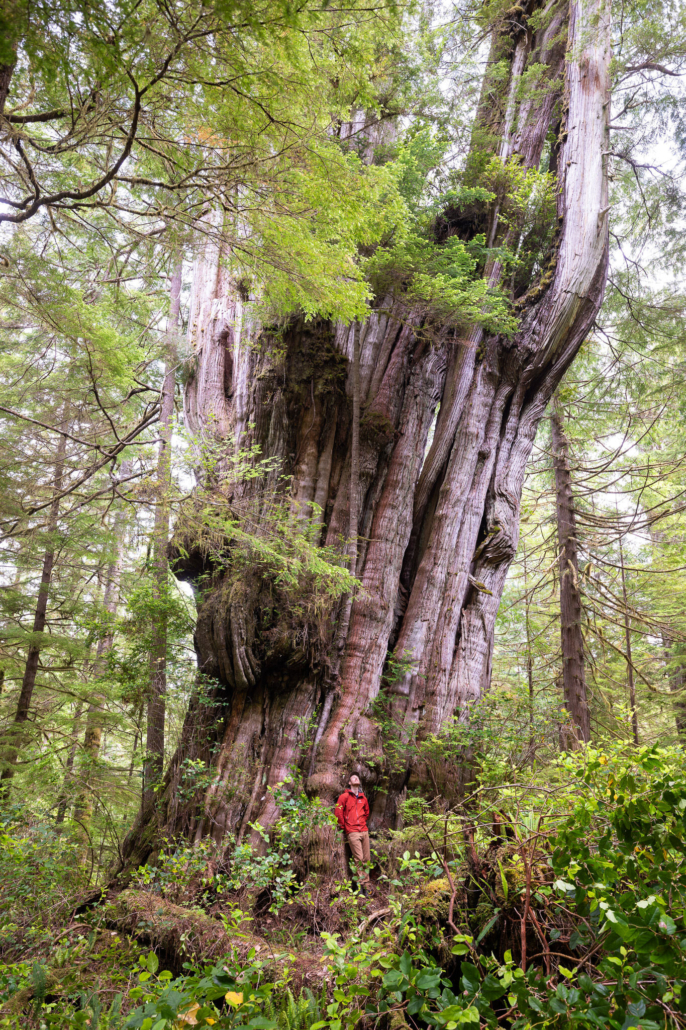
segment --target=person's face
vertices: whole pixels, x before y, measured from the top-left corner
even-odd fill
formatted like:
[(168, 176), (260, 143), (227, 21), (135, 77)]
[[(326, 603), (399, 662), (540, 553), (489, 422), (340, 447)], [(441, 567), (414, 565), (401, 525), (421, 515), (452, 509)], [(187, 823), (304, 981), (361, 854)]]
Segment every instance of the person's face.
[(359, 782), (350, 782), (349, 784), (349, 788), (356, 794), (360, 791), (360, 786)]

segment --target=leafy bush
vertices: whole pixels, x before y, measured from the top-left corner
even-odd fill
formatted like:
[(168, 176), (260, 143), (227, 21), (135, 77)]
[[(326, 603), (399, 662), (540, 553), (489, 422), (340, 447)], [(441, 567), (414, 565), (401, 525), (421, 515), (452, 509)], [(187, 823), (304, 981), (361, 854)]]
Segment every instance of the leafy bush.
[[(619, 1030), (686, 1025), (686, 773), (682, 748), (628, 748), (620, 744), (602, 751), (589, 747), (577, 754), (562, 756), (557, 763), (525, 782), (512, 783), (495, 792), (488, 785), (475, 790), (452, 821), (458, 825), (464, 865), (451, 887), (455, 921), (466, 923), (481, 911), (482, 929), (476, 942), (472, 933), (453, 934), (453, 953), (461, 957), (459, 1007), (478, 1010), (478, 1023), (494, 1027), (506, 1017), (514, 1030), (530, 1027), (602, 1026)], [(441, 826), (418, 813), (437, 853), (448, 847)], [(397, 1001), (410, 1012), (410, 976), (398, 981)], [(465, 888), (471, 881), (483, 900), (471, 911)], [(427, 1023), (439, 1025), (445, 1013), (433, 1017), (430, 1007), (417, 1012)], [(458, 1024), (467, 1019), (450, 1008)], [(488, 933), (496, 928), (497, 942)]]
[(15, 817), (6, 820), (0, 827), (0, 952), (19, 946), (26, 947), (49, 937), (48, 924), (61, 916), (80, 888), (84, 886), (86, 877), (80, 861), (80, 843), (69, 835), (57, 833), (54, 826), (41, 821), (23, 824)]
[(180, 901), (190, 888), (202, 900), (212, 895), (221, 895), (248, 889), (252, 891), (270, 890), (272, 911), (278, 911), (300, 887), (293, 864), (294, 851), (307, 849), (311, 837), (319, 828), (336, 824), (333, 813), (316, 798), (311, 799), (289, 779), (269, 789), (281, 813), (270, 835), (258, 822), (249, 825), (264, 840), (266, 847), (262, 854), (247, 840), (231, 845), (231, 838), (225, 838), (220, 847), (209, 838), (192, 845), (165, 840), (165, 849), (159, 855), (155, 866), (141, 866), (133, 878), (136, 886), (159, 891), (164, 897)]

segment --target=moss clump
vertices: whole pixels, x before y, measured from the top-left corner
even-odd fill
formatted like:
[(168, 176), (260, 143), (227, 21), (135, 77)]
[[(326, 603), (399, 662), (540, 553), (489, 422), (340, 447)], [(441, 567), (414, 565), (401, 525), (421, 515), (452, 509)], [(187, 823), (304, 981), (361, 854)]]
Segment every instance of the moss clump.
[(432, 921), (439, 923), (446, 921), (448, 917), (451, 893), (450, 885), (447, 878), (439, 878), (423, 885), (415, 906), (417, 914), (421, 916), (423, 922)]
[(208, 961), (218, 955), (229, 951), (234, 943), (225, 931), (221, 923), (198, 909), (188, 909), (171, 903), (155, 894), (130, 889), (119, 894), (107, 911), (107, 923), (125, 932), (140, 939), (155, 950), (162, 952), (171, 964), (180, 969), (184, 958)]
[(377, 410), (369, 410), (362, 416), (360, 427), (362, 433), (367, 439), (376, 440), (380, 442), (385, 441), (389, 442), (393, 440), (395, 433), (395, 429), (393, 424), (385, 413)]

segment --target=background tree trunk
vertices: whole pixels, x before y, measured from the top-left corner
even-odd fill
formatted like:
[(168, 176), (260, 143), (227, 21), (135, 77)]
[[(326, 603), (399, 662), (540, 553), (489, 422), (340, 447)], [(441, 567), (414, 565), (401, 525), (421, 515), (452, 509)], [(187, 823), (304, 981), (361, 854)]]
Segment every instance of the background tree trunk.
[(15, 65), (15, 61), (10, 63), (0, 63), (0, 116), (4, 114), (5, 104), (9, 90)]
[(681, 737), (686, 736), (686, 699), (683, 694), (686, 687), (686, 670), (683, 657), (683, 644), (676, 644), (663, 634), (662, 638), (667, 661), (670, 667), (668, 675), (670, 690), (679, 696), (674, 702), (675, 720), (677, 731)]
[[(517, 546), (521, 489), (536, 430), (555, 388), (593, 323), (603, 296), (608, 254), (606, 163), (610, 56), (608, 12), (602, 0), (573, 1), (556, 9), (548, 25), (533, 34), (527, 25), (527, 9), (494, 40), (494, 50), (510, 60), (510, 83), (505, 101), (483, 96), (496, 152), (536, 169), (551, 125), (555, 126), (552, 163), (558, 174), (558, 226), (547, 269), (540, 269), (515, 304), (521, 320), (513, 338), (424, 326), (421, 312), (390, 296), (378, 299), (359, 336), (359, 543), (356, 567), (362, 589), (353, 597), (338, 673), (330, 677), (342, 601), (328, 619), (308, 615), (306, 588), (295, 606), (259, 564), (233, 572), (229, 562), (213, 564), (204, 547), (178, 530), (178, 573), (202, 584), (196, 637), (199, 668), (211, 684), (208, 706), (206, 679), (189, 707), (179, 750), (171, 763), (155, 818), (141, 816), (124, 845), (127, 866), (146, 860), (161, 832), (201, 836), (242, 835), (255, 818), (268, 827), (279, 814), (269, 789), (296, 766), (304, 772), (308, 791), (331, 803), (350, 770), (359, 773), (373, 798), (372, 825), (394, 824), (402, 790), (422, 777), (420, 768), (386, 769), (381, 734), (370, 710), (389, 666), (402, 671), (387, 693), (388, 712), (407, 741), (436, 733), (455, 711), (465, 714), (488, 686), (495, 618), (506, 574)], [(324, 509), (319, 541), (340, 549), (351, 524), (356, 329), (297, 320), (278, 336), (255, 327), (223, 264), (221, 238), (208, 230), (208, 241), (196, 264), (189, 333), (192, 362), (185, 395), (186, 423), (195, 434), (223, 441), (227, 451), (259, 445), (262, 455), (281, 458), (280, 472), (238, 484), (218, 480), (211, 490), (231, 509), (249, 510), (253, 526), (277, 503), (301, 510), (312, 500)], [(212, 771), (212, 784), (189, 798), (188, 783), (178, 792), (187, 758), (202, 759)], [(520, 101), (517, 87), (529, 60), (547, 65), (546, 86)], [(431, 451), (421, 469), (438, 400), (442, 404)], [(489, 239), (498, 238), (498, 209), (492, 212)]]
[(634, 743), (638, 746), (639, 740), (638, 715), (634, 676), (634, 670), (631, 641), (631, 614), (629, 610), (626, 582), (622, 539), (620, 534), (619, 544), (621, 579), (624, 614), (625, 644), (625, 650), (627, 670), (627, 681), (629, 700), (632, 735)]
[(584, 641), (581, 627), (582, 609), (578, 559), (578, 544), (569, 456), (569, 446), (563, 423), (560, 402), (555, 397), (551, 417), (552, 448), (555, 482), (560, 584), (560, 618), (564, 700), (571, 724), (562, 728), (562, 747), (572, 750), (578, 743), (590, 741), (590, 713), (587, 695), (584, 658)]
[(182, 276), (182, 263), (178, 261), (172, 275), (166, 346), (165, 374), (162, 389), (160, 413), (160, 438), (157, 475), (155, 516), (153, 534), (152, 572), (153, 592), (152, 636), (150, 659), (150, 690), (147, 709), (146, 759), (144, 769), (143, 806), (153, 805), (154, 797), (154, 786), (160, 779), (163, 771), (165, 732), (167, 639), (167, 601), (169, 570), (167, 552), (170, 524), (171, 452), (176, 374), (178, 362), (178, 344), (177, 340)]
[[(74, 819), (88, 833), (93, 814), (93, 798), (94, 784), (103, 735), (103, 727), (107, 704), (107, 698), (98, 687), (98, 681), (106, 674), (108, 653), (112, 647), (114, 636), (114, 623), (118, 605), (122, 564), (124, 555), (125, 540), (122, 534), (119, 538), (117, 558), (110, 564), (107, 574), (103, 603), (104, 609), (108, 617), (108, 625), (99, 638), (91, 673), (96, 688), (91, 694), (87, 711), (81, 762), (79, 790), (74, 812)], [(122, 467), (123, 475), (128, 474), (123, 463)]]
[(5, 752), (2, 772), (0, 780), (5, 781), (2, 791), (3, 796), (8, 794), (9, 781), (14, 775), (21, 744), (21, 736), (22, 728), (28, 719), (37, 673), (42, 643), (42, 635), (45, 629), (48, 601), (56, 553), (56, 536), (66, 452), (66, 434), (67, 422), (63, 421), (56, 454), (53, 484), (53, 499), (49, 512), (47, 530), (48, 543), (44, 556), (41, 576), (31, 636), (23, 678), (12, 729), (12, 736)]
[(64, 821), (72, 793), (74, 777), (74, 766), (78, 744), (81, 717), (83, 712), (83, 701), (79, 698), (74, 711), (71, 734), (71, 743), (67, 754), (62, 789), (59, 798), (55, 823), (60, 826)]

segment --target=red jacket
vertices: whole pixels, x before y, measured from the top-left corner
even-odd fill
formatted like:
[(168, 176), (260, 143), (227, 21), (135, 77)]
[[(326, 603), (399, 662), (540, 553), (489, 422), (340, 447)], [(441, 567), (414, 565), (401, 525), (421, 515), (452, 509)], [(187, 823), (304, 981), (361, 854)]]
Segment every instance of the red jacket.
[(362, 790), (357, 796), (350, 790), (346, 790), (338, 799), (335, 809), (335, 814), (340, 827), (345, 833), (367, 831), (367, 821), (370, 811), (368, 802)]

